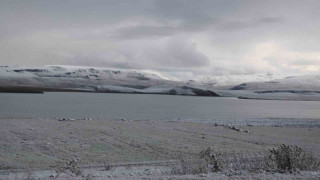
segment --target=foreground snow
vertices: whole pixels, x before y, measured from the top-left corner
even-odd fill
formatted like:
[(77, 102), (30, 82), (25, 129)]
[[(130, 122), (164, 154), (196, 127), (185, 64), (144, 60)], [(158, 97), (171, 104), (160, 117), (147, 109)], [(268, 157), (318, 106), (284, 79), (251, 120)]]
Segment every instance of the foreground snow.
[(24, 180), (29, 178), (40, 179), (55, 179), (59, 180), (74, 179), (80, 179), (78, 180), (87, 179), (101, 180), (110, 179), (132, 179), (137, 180), (141, 179), (160, 180), (195, 180), (199, 179), (203, 180), (222, 179), (220, 180), (229, 179), (273, 179), (277, 180), (288, 179), (318, 179), (320, 173), (315, 171), (304, 171), (295, 174), (291, 174), (271, 172), (262, 171), (258, 172), (236, 171), (222, 172), (203, 174), (177, 175), (171, 174), (172, 170), (168, 167), (156, 165), (152, 166), (141, 165), (137, 165), (133, 166), (119, 166), (107, 171), (103, 167), (97, 168), (86, 168), (82, 176), (74, 176), (66, 174), (62, 174), (56, 177), (57, 173), (55, 171), (49, 170), (21, 172), (15, 173), (0, 174), (0, 179), (13, 180)]
[[(204, 123), (168, 121), (149, 121), (135, 120), (131, 121), (104, 119), (65, 121), (60, 121), (56, 119), (1, 119), (0, 127), (5, 127), (0, 132), (3, 141), (0, 147), (0, 179), (49, 179), (54, 177), (58, 174), (52, 167), (56, 162), (70, 160), (76, 158), (81, 158), (81, 166), (84, 170), (82, 176), (71, 176), (65, 173), (59, 175), (57, 179), (83, 179), (88, 176), (94, 179), (222, 179), (289, 179), (308, 178), (315, 179), (319, 176), (319, 172), (301, 172), (297, 174), (282, 174), (274, 172), (267, 172), (258, 170), (254, 172), (225, 170), (217, 173), (186, 175), (178, 175), (172, 165), (179, 165), (181, 158), (192, 158), (202, 150), (212, 146), (218, 150), (222, 150), (228, 153), (243, 153), (255, 155), (266, 152), (271, 148), (284, 143), (298, 145), (314, 153), (318, 156), (320, 147), (318, 126), (289, 126), (281, 127), (263, 126), (251, 124), (233, 128), (226, 126)], [(236, 131), (238, 127), (250, 131)], [(300, 123), (310, 123), (301, 119)], [(106, 170), (104, 163), (110, 166)], [(289, 118), (286, 122), (294, 121)], [(238, 119), (233, 121), (237, 123)]]

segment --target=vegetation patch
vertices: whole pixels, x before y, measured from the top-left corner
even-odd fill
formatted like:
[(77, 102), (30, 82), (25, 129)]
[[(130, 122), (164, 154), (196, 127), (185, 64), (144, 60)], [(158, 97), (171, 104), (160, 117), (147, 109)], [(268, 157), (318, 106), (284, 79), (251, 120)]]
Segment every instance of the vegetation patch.
[(270, 153), (269, 157), (270, 161), (274, 163), (276, 167), (276, 170), (280, 172), (291, 172), (289, 173), (305, 170), (319, 170), (320, 165), (320, 161), (311, 153), (304, 151), (301, 147), (293, 145), (287, 145), (283, 144), (276, 148), (270, 149)]
[(198, 174), (218, 172), (234, 172), (238, 171), (255, 172), (263, 170), (264, 171), (286, 173), (291, 173), (303, 171), (318, 171), (320, 167), (320, 163), (319, 159), (309, 152), (307, 152), (300, 147), (292, 145), (288, 145), (282, 144), (276, 148), (270, 149), (268, 153), (266, 154), (259, 153), (255, 154), (246, 153), (228, 154), (220, 151), (216, 151), (210, 147), (202, 151), (198, 154), (197, 158), (190, 159), (180, 158), (180, 163), (177, 165), (172, 165), (172, 174), (180, 175), (193, 174)]
[(83, 174), (83, 170), (81, 166), (81, 160), (77, 158), (78, 159), (74, 159), (63, 162), (59, 162), (55, 163), (52, 167), (56, 172), (57, 173), (56, 177), (57, 177), (63, 173), (65, 173), (72, 176), (81, 176)]

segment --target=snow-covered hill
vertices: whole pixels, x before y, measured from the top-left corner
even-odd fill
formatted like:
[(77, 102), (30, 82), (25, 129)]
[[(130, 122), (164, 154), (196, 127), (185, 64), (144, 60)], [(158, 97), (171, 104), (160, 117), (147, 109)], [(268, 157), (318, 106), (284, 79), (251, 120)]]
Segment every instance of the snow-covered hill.
[(307, 75), (303, 76), (295, 76), (287, 77), (282, 79), (278, 79), (270, 81), (258, 82), (248, 82), (242, 83), (236, 86), (231, 87), (230, 90), (216, 90), (217, 93), (222, 96), (228, 96), (239, 97), (245, 99), (268, 99), (289, 100), (293, 100), (316, 101), (320, 101), (320, 75)]
[(0, 91), (14, 91), (18, 92), (23, 91), (39, 92), (46, 91), (80, 91), (103, 92), (126, 93), (163, 94), (190, 95), (215, 96), (217, 95), (215, 92), (222, 96), (228, 96), (250, 98), (257, 98), (262, 97), (271, 99), (268, 97), (279, 99), (284, 96), (287, 96), (294, 99), (296, 95), (291, 94), (308, 95), (320, 94), (320, 75), (294, 76), (284, 78), (284, 75), (263, 74), (243, 75), (232, 75), (209, 77), (204, 77), (184, 82), (180, 81), (174, 81), (163, 78), (158, 74), (143, 71), (131, 70), (125, 70), (76, 66), (66, 66), (50, 65), (52, 66), (34, 67), (4, 66), (0, 66)]
[(77, 66), (57, 66), (31, 67), (3, 66), (0, 66), (0, 87), (26, 87), (39, 88), (47, 90), (79, 90), (83, 91), (106, 92), (133, 93), (145, 93), (166, 94), (189, 95), (217, 96), (214, 92), (199, 88), (196, 88), (192, 86), (186, 86), (186, 84), (182, 82), (172, 81), (165, 79), (156, 74), (142, 71), (109, 69), (103, 68), (97, 68)]
[(187, 83), (191, 85), (195, 85), (205, 87), (209, 89), (227, 89), (245, 82), (258, 82), (271, 81), (275, 79), (280, 79), (286, 77), (286, 75), (280, 74), (274, 74), (268, 73), (264, 74), (260, 73), (261, 74), (253, 74), (233, 75), (224, 75), (209, 77), (201, 77), (193, 80), (189, 80)]
[(265, 91), (274, 91), (278, 92), (283, 91), (292, 91), (293, 93), (296, 91), (320, 91), (320, 75), (306, 75), (304, 76), (295, 76), (287, 77), (282, 79), (278, 79), (270, 81), (258, 82), (245, 82), (231, 88), (233, 90), (259, 90), (260, 92)]
[(84, 67), (70, 66), (45, 66), (40, 68), (38, 67), (18, 67), (2, 66), (0, 69), (0, 76), (1, 84), (20, 85), (26, 85), (54, 87), (75, 88), (86, 88), (90, 89), (94, 86), (103, 84), (125, 86), (137, 86), (146, 87), (154, 85), (159, 85), (164, 83), (168, 84), (173, 83), (162, 78), (155, 74), (133, 71), (118, 70), (99, 68)]

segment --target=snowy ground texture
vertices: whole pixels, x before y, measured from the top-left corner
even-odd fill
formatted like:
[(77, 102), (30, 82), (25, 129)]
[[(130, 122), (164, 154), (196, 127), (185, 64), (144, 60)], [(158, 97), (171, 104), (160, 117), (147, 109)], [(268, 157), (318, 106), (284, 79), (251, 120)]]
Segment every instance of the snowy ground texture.
[(203, 174), (192, 175), (171, 175), (170, 168), (163, 166), (159, 166), (133, 165), (131, 166), (123, 166), (115, 167), (109, 170), (106, 170), (102, 168), (89, 168), (85, 169), (82, 176), (74, 176), (66, 174), (62, 174), (58, 176), (56, 172), (51, 170), (34, 171), (13, 173), (5, 174), (0, 175), (0, 179), (7, 180), (17, 180), (36, 179), (43, 180), (47, 179), (68, 180), (84, 180), (89, 179), (93, 180), (116, 179), (129, 179), (138, 180), (142, 179), (159, 180), (210, 180), (215, 179), (220, 180), (235, 179), (240, 180), (252, 179), (267, 180), (274, 179), (276, 180), (299, 179), (318, 180), (320, 176), (320, 172), (303, 171), (299, 173), (291, 174), (273, 172), (273, 173), (262, 171), (256, 173), (240, 171), (230, 172), (223, 172)]
[(63, 173), (56, 179), (83, 179), (87, 177), (93, 179), (251, 179), (319, 179), (319, 172), (303, 172), (292, 174), (269, 172), (263, 170), (254, 172), (240, 171), (224, 171), (206, 174), (193, 174), (179, 175), (172, 172), (172, 165), (178, 163), (183, 158), (196, 158), (200, 151), (209, 147), (228, 153), (256, 154), (267, 153), (269, 149), (284, 143), (300, 146), (307, 151), (312, 152), (319, 157), (320, 151), (319, 127), (313, 125), (310, 121), (304, 121), (306, 125), (294, 126), (284, 126), (252, 125), (232, 126), (206, 123), (171, 121), (135, 121), (115, 119), (107, 120), (72, 120), (44, 119), (0, 119), (0, 179), (54, 179), (57, 173), (52, 166), (57, 162), (80, 158), (83, 171), (82, 176), (77, 176)]

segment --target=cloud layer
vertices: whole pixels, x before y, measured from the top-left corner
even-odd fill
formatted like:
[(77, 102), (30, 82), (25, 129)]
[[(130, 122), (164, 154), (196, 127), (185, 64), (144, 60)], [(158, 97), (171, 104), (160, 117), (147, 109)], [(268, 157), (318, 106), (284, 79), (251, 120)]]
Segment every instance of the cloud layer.
[(204, 0), (200, 1), (186, 0), (94, 0), (88, 1), (84, 0), (54, 1), (33, 0), (27, 1), (3, 0), (0, 3), (0, 64), (33, 65), (62, 64), (96, 66), (157, 71), (173, 79), (188, 79), (200, 76), (211, 76), (229, 74), (273, 73), (320, 73), (320, 22), (318, 22), (320, 1), (316, 0), (272, 0), (268, 1), (252, 0)]

